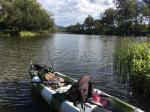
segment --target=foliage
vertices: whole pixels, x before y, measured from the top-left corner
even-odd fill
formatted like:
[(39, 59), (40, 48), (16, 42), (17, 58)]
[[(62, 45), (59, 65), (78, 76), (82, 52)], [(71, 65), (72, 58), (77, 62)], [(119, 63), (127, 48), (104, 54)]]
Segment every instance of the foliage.
[(29, 37), (38, 35), (37, 32), (32, 32), (26, 31), (22, 31), (18, 34), (22, 37)]
[(150, 25), (148, 26), (147, 22), (149, 21), (149, 25), (150, 24), (150, 6), (148, 2), (148, 0), (114, 0), (113, 3), (115, 4), (116, 8), (109, 8), (107, 9), (101, 14), (99, 19), (94, 19), (92, 16), (88, 15), (84, 20), (83, 24), (81, 24), (79, 25), (77, 30), (77, 26), (75, 25), (68, 26), (66, 29), (66, 31), (73, 33), (77, 33), (94, 34), (99, 34), (104, 35), (102, 34), (109, 35), (117, 35), (128, 36), (132, 35), (139, 36), (145, 36), (149, 34), (150, 34)]
[(150, 95), (150, 87), (149, 89), (150, 83), (150, 42), (145, 43), (143, 42), (139, 42), (129, 41), (128, 39), (124, 39), (119, 42), (117, 47), (116, 48), (115, 56), (114, 58), (115, 62), (114, 63), (114, 67), (115, 73), (119, 75), (122, 79), (122, 81), (124, 84), (128, 83), (132, 88), (134, 94), (138, 96), (145, 97), (149, 97)]
[(39, 4), (36, 0), (0, 0), (1, 7), (0, 10), (0, 25), (1, 23), (0, 29), (2, 30), (6, 29), (11, 30), (17, 32), (27, 30), (27, 31), (40, 30), (46, 30), (52, 28), (54, 23), (53, 20), (52, 15), (44, 9)]
[(114, 9), (110, 8), (106, 10), (105, 10), (102, 16), (102, 20), (104, 25), (109, 26), (114, 26), (115, 25), (116, 11)]
[(92, 29), (94, 24), (94, 20), (92, 16), (90, 15), (87, 16), (89, 17), (86, 17), (84, 21), (84, 25), (85, 29), (90, 30), (88, 29)]

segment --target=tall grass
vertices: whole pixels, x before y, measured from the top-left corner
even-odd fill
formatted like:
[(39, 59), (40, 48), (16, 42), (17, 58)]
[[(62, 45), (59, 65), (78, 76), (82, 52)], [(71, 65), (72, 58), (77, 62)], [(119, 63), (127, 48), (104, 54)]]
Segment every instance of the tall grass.
[(124, 39), (122, 39), (118, 44), (116, 47), (116, 49), (114, 57), (114, 70), (117, 75), (121, 77), (122, 81), (124, 84), (128, 84), (132, 89), (132, 90), (135, 95), (147, 98), (149, 97), (150, 99), (150, 42), (136, 42), (132, 40)]
[(19, 35), (22, 37), (27, 37), (40, 35), (36, 32), (32, 32), (26, 31), (23, 31), (19, 32)]

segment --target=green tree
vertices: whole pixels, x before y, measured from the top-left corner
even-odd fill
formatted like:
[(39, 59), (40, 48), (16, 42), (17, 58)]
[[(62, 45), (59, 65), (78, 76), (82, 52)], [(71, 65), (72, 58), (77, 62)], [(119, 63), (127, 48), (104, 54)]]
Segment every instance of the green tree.
[(123, 35), (128, 35), (130, 31), (131, 30), (129, 30), (132, 25), (132, 22), (136, 11), (135, 7), (136, 3), (135, 0), (116, 0), (114, 1), (116, 6), (117, 20), (116, 22), (118, 27), (118, 31), (121, 35), (123, 32)]
[(95, 20), (94, 23), (94, 33), (97, 34), (103, 34), (103, 28), (102, 21), (100, 20)]
[(75, 25), (71, 25), (66, 28), (66, 30), (73, 33), (78, 33), (76, 34), (81, 33), (83, 32), (83, 25), (81, 25), (78, 21)]
[(133, 16), (133, 20), (132, 23), (134, 34), (139, 35), (141, 35), (143, 33), (142, 30), (143, 26), (142, 26), (144, 22), (145, 24), (144, 15), (144, 11), (146, 11), (145, 3), (143, 1), (139, 0), (135, 0), (135, 6), (134, 4), (135, 10), (135, 12)]
[[(148, 27), (146, 19), (150, 21), (150, 5), (149, 0), (114, 0), (114, 4), (116, 5), (116, 8), (109, 8), (107, 9), (101, 14), (99, 19), (94, 20), (94, 19), (92, 16), (88, 15), (84, 20), (83, 24), (78, 26), (80, 26), (80, 31), (79, 29), (78, 32), (79, 33), (92, 34), (96, 34), (115, 35), (124, 35), (122, 36), (131, 35), (147, 35), (148, 29)], [(68, 30), (74, 33), (76, 33), (78, 28), (76, 25), (71, 25)]]
[(143, 33), (141, 29), (139, 29), (140, 23), (142, 26), (143, 22), (145, 22), (144, 18), (146, 17), (147, 8), (145, 4), (142, 0), (114, 0), (115, 6), (116, 4), (117, 20), (116, 22), (118, 27), (118, 33), (120, 30), (120, 34), (124, 33), (126, 35), (130, 35), (132, 34), (139, 35)]
[(108, 8), (110, 9), (106, 9), (103, 14), (102, 16), (102, 20), (105, 25), (110, 26), (115, 26), (116, 12), (113, 8)]
[(150, 0), (144, 0), (144, 1), (147, 5), (148, 9), (147, 7), (148, 10), (146, 14), (149, 20), (149, 35), (150, 33)]
[(103, 30), (105, 34), (113, 34), (116, 32), (114, 31), (116, 24), (116, 13), (115, 9), (111, 8), (107, 8), (109, 9), (106, 9), (102, 15), (101, 22), (102, 20), (103, 28), (105, 30)]
[(84, 23), (85, 29), (92, 29), (94, 24), (94, 20), (92, 16), (88, 15), (89, 16), (85, 18)]
[(135, 0), (115, 0), (114, 2), (116, 6), (117, 10), (116, 8), (118, 20), (119, 23), (117, 24), (121, 24), (129, 21), (133, 21), (132, 20), (134, 16), (136, 11), (135, 6), (136, 2), (135, 4)]
[(53, 21), (52, 15), (44, 9), (41, 6), (36, 0), (5, 0), (0, 0), (1, 7), (2, 7), (0, 11), (1, 17), (0, 16), (1, 22), (5, 23), (6, 27), (10, 30), (16, 31), (29, 30), (27, 31), (36, 30), (47, 30), (53, 27), (54, 22)]

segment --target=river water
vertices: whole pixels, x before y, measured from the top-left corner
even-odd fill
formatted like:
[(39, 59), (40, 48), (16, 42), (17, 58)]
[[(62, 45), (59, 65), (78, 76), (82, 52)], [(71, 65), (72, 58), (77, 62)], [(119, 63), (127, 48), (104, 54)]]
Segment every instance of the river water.
[(18, 37), (1, 37), (0, 40), (0, 112), (47, 112), (52, 110), (35, 98), (35, 92), (33, 95), (31, 84), (29, 83), (30, 77), (28, 71), (29, 66), (31, 62), (39, 64), (43, 64), (48, 65), (53, 64), (55, 70), (61, 72), (70, 76), (78, 80), (82, 75), (87, 74), (91, 75), (94, 83), (94, 87), (102, 90), (110, 94), (118, 97), (125, 101), (129, 102), (129, 103), (139, 107), (140, 108), (145, 108), (132, 96), (128, 92), (124, 91), (124, 87), (121, 83), (118, 77), (113, 74), (113, 53), (115, 49), (115, 46), (118, 40), (118, 37), (101, 36), (87, 35), (65, 34), (53, 34), (49, 36), (45, 37), (20, 38)]

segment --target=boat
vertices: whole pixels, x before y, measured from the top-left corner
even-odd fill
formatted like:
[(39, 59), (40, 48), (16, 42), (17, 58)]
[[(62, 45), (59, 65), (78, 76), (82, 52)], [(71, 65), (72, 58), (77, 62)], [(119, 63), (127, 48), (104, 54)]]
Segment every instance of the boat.
[[(131, 105), (121, 100), (120, 99), (110, 95), (96, 88), (92, 89), (92, 93), (96, 93), (101, 97), (99, 98), (104, 99), (103, 101), (108, 105), (103, 105), (102, 103), (96, 102), (97, 101), (93, 100), (93, 96), (84, 102), (78, 102), (78, 104), (74, 104), (71, 100), (65, 97), (64, 96), (65, 93), (70, 90), (70, 88), (78, 82), (78, 81), (68, 76), (54, 70), (52, 66), (49, 67), (44, 65), (31, 64), (29, 70), (29, 71), (31, 78), (31, 82), (34, 89), (40, 94), (43, 99), (50, 107), (59, 112), (145, 112), (141, 110), (141, 109)], [(64, 79), (62, 80), (44, 80), (42, 76), (42, 75), (46, 73), (47, 72), (57, 75), (57, 79)]]

